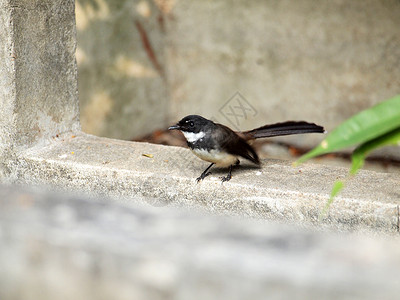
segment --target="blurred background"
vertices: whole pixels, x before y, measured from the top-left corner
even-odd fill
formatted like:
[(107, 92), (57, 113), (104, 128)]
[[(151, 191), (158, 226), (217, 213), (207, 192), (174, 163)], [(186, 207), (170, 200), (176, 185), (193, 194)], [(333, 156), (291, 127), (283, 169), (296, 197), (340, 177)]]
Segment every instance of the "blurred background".
[[(289, 120), (304, 120), (320, 124), (329, 130), (359, 111), (400, 93), (400, 2), (396, 0), (375, 1), (371, 0), (298, 1), (280, 0), (271, 1), (257, 0), (246, 1), (144, 0), (76, 0), (76, 15), (78, 43), (77, 54), (82, 127), (85, 132), (101, 136), (130, 140), (142, 140), (168, 144), (182, 144), (181, 136), (163, 132), (166, 128), (188, 114), (199, 114), (239, 130), (251, 129), (265, 124)], [(295, 152), (315, 146), (321, 139), (320, 134), (277, 138), (273, 140), (295, 147)], [(400, 159), (399, 149), (385, 149), (384, 156)]]
[[(380, 191), (392, 183), (398, 189), (398, 176), (360, 174), (361, 180), (352, 182), (364, 196), (375, 186), (379, 186), (379, 192), (365, 199), (349, 194), (336, 202), (340, 209), (334, 210), (324, 225), (318, 221), (319, 205), (326, 197), (316, 187), (322, 181), (345, 174), (337, 168), (310, 167), (300, 181), (301, 169), (293, 170), (288, 181), (274, 188), (280, 177), (273, 179), (267, 187), (257, 191), (258, 178), (253, 185), (239, 184), (230, 192), (229, 186), (201, 185), (184, 190), (193, 179), (174, 175), (174, 160), (150, 160), (132, 144), (132, 155), (138, 154), (143, 160), (130, 159), (128, 168), (119, 168), (126, 160), (116, 153), (120, 148), (129, 153), (131, 147), (119, 147), (115, 141), (94, 141), (74, 135), (24, 150), (16, 147), (2, 165), (12, 170), (12, 182), (58, 184), (62, 190), (57, 193), (47, 191), (51, 186), (30, 188), (0, 185), (0, 299), (69, 299), (253, 299), (397, 299), (400, 292), (400, 211), (395, 199), (400, 199), (399, 190)], [(188, 114), (199, 114), (238, 130), (246, 130), (266, 124), (288, 120), (304, 120), (317, 123), (330, 130), (357, 112), (400, 93), (400, 0), (334, 0), (328, 1), (290, 0), (76, 0), (78, 82), (82, 129), (88, 133), (112, 138), (178, 145), (185, 145), (179, 132), (167, 132), (166, 128)], [(0, 5), (18, 18), (34, 18), (37, 11), (45, 12), (33, 24), (41, 24), (48, 29), (74, 2), (36, 0), (19, 4), (6, 1)], [(318, 134), (269, 139), (256, 146), (270, 157), (295, 156), (317, 144), (324, 136)], [(400, 163), (399, 148), (389, 148), (381, 152), (381, 168), (387, 170)], [(79, 195), (81, 189), (97, 194), (128, 195), (126, 199), (105, 198), (98, 195), (90, 197)], [(173, 170), (170, 177), (164, 170), (159, 174), (145, 168), (159, 163)], [(0, 23), (15, 27), (10, 18), (4, 17)], [(23, 41), (23, 49), (30, 37), (23, 34), (16, 41)], [(64, 24), (54, 33), (71, 33)], [(278, 163), (270, 168), (275, 175), (282, 164)], [(326, 182), (321, 191), (329, 191), (331, 183)], [(270, 223), (275, 218), (283, 218), (284, 223)], [(374, 225), (372, 236), (363, 236)], [(296, 189), (299, 182), (308, 192)], [(307, 225), (310, 220), (316, 224), (316, 228)], [(73, 21), (71, 11), (65, 17)], [(107, 157), (99, 157), (99, 153), (107, 153)], [(13, 40), (6, 35), (8, 45)]]

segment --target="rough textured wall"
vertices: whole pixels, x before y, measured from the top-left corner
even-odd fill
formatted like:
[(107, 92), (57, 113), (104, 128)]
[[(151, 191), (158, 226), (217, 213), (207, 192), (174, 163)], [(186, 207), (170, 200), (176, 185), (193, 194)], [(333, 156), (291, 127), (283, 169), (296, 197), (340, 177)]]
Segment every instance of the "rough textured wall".
[[(127, 138), (145, 133), (173, 122), (190, 113), (198, 113), (240, 129), (246, 129), (266, 123), (292, 119), (305, 119), (323, 124), (330, 130), (342, 121), (357, 112), (400, 92), (400, 2), (396, 0), (375, 1), (369, 0), (345, 1), (341, 0), (317, 2), (310, 0), (249, 1), (141, 0), (133, 1), (77, 0), (79, 84), (83, 127), (86, 131), (114, 137)], [(290, 137), (291, 141), (301, 145), (321, 140), (317, 135)], [(152, 52), (144, 41), (141, 31), (146, 33)]]
[(86, 132), (102, 136), (126, 139), (148, 132), (166, 125), (167, 102), (168, 98), (164, 66), (164, 27), (160, 10), (152, 1), (110, 0), (77, 0), (76, 8), (78, 40), (77, 59), (79, 68), (78, 77), (82, 128)]
[[(321, 123), (330, 130), (342, 121), (360, 110), (400, 93), (400, 2), (396, 0), (374, 1), (315, 1), (311, 0), (291, 1), (287, 0), (271, 1), (192, 1), (176, 1), (169, 24), (168, 63), (172, 117), (176, 118), (194, 112), (215, 118), (226, 123), (231, 121), (243, 129), (288, 119), (305, 119)], [(233, 113), (244, 115), (235, 97), (227, 106), (223, 106), (238, 91), (251, 104), (256, 113), (252, 113), (251, 106), (246, 111), (248, 117), (235, 119)], [(291, 141), (302, 144), (314, 138), (320, 140), (316, 135), (290, 137)], [(234, 110), (229, 112), (229, 105)]]
[(11, 161), (11, 157), (19, 150), (61, 133), (79, 129), (79, 110), (77, 92), (77, 84), (75, 52), (76, 41), (75, 32), (74, 1), (70, 0), (37, 0), (11, 1), (1, 0), (0, 5), (0, 105), (0, 155), (2, 159), (0, 165), (0, 178), (8, 172), (8, 166), (1, 164), (7, 161)]
[[(0, 72), (0, 80), (0, 157), (6, 157), (10, 155), (12, 142), (16, 132), (14, 117), (14, 110), (16, 93), (15, 76), (15, 58), (13, 46), (13, 41), (12, 10), (6, 2), (2, 0), (0, 3)], [(4, 170), (0, 163), (0, 178), (2, 177)]]

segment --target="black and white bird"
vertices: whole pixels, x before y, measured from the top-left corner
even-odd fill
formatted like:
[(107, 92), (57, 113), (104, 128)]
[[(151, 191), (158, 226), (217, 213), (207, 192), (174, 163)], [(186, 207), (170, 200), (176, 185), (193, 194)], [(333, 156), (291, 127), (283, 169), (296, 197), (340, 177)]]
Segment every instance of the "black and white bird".
[(185, 117), (176, 124), (168, 128), (170, 130), (178, 129), (182, 132), (187, 141), (187, 144), (194, 154), (203, 160), (211, 163), (205, 170), (196, 180), (200, 181), (210, 174), (209, 170), (214, 164), (219, 167), (230, 167), (227, 176), (222, 177), (222, 182), (231, 180), (232, 175), (232, 170), (233, 166), (239, 164), (239, 157), (246, 159), (257, 165), (260, 165), (259, 157), (254, 149), (248, 142), (255, 139), (268, 137), (310, 133), (324, 133), (324, 127), (315, 124), (302, 121), (290, 121), (263, 126), (252, 130), (241, 132), (235, 132), (225, 125), (219, 124), (198, 115), (190, 115)]

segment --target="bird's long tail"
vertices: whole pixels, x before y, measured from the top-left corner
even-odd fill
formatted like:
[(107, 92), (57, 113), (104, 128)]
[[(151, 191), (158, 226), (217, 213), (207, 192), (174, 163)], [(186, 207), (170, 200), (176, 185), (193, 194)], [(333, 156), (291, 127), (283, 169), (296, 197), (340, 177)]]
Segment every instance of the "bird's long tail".
[(253, 139), (269, 137), (289, 135), (309, 133), (324, 133), (325, 131), (323, 127), (313, 123), (309, 123), (304, 121), (289, 121), (285, 122), (267, 125), (254, 129), (249, 131), (241, 132), (247, 139)]

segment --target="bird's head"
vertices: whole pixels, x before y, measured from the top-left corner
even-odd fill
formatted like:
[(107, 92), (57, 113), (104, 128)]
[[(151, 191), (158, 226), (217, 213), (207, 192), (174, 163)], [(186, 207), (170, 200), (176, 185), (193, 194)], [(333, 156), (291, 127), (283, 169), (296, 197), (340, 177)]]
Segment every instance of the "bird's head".
[(170, 130), (175, 130), (173, 129), (179, 130), (183, 133), (187, 141), (192, 143), (204, 137), (206, 133), (210, 128), (214, 126), (214, 122), (213, 122), (198, 115), (190, 115), (185, 117), (176, 124), (168, 128)]
[(183, 132), (198, 133), (205, 130), (206, 127), (211, 125), (215, 123), (198, 115), (189, 115), (180, 120), (178, 123), (168, 128), (169, 130), (173, 130), (175, 129), (179, 130)]

